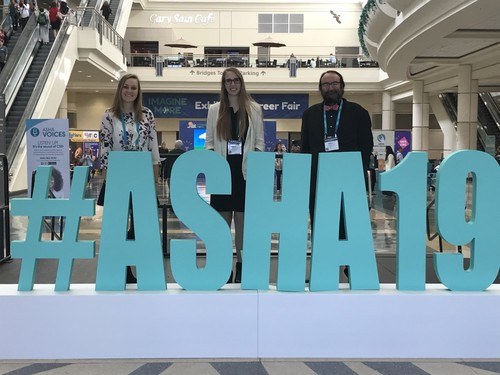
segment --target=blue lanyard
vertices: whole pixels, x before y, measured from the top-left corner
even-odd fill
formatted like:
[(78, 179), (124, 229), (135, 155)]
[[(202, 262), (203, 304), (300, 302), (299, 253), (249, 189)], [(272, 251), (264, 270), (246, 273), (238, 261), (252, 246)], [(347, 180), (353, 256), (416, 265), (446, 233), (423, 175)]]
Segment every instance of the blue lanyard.
[[(341, 99), (341, 100), (337, 115), (335, 129), (335, 136), (337, 136), (337, 133), (339, 125), (341, 115), (343, 106), (343, 99)], [(324, 129), (324, 135), (326, 136), (328, 132), (327, 129), (327, 123), (326, 112), (323, 106)]]
[[(122, 134), (123, 146), (126, 147), (127, 143), (127, 134), (125, 121), (125, 117), (123, 113), (122, 112), (121, 119), (122, 127), (123, 131)], [(136, 147), (139, 145), (139, 121), (136, 119), (135, 123), (136, 127), (137, 134), (137, 138), (135, 143)]]

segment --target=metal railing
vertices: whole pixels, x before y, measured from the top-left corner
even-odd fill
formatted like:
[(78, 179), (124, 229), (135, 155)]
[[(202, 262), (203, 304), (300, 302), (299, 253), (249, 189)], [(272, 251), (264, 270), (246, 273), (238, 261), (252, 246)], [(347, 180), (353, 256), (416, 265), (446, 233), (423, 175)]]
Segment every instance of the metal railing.
[[(113, 27), (110, 23), (106, 21), (96, 8), (90, 7), (78, 7), (75, 16), (75, 24), (82, 28), (87, 27), (91, 28), (97, 31), (99, 35), (99, 42), (102, 46), (103, 38), (107, 39), (123, 53), (124, 53), (124, 40)], [(83, 25), (82, 21), (85, 17), (89, 17), (90, 14), (90, 20), (87, 25)]]
[(0, 255), (0, 263), (11, 259), (10, 247), (10, 218), (9, 203), (8, 172), (8, 163), (6, 155), (0, 153), (0, 175), (3, 180), (0, 184), (1, 191), (0, 196), (1, 201), (0, 204), (0, 242), (2, 245), (2, 252)]
[[(194, 67), (218, 68), (223, 67), (272, 68), (284, 68), (288, 67), (289, 55), (272, 55), (270, 59), (261, 55), (243, 54), (234, 55), (210, 54), (193, 54), (189, 53), (181, 54), (176, 54), (138, 53), (133, 52), (126, 54), (127, 65), (131, 67), (155, 67), (157, 61), (163, 62), (163, 66), (171, 68)], [(330, 60), (330, 55), (314, 56), (296, 56), (298, 68), (309, 68), (313, 67), (320, 68), (355, 68), (378, 67), (377, 62), (363, 58), (361, 55), (338, 55), (334, 61)]]

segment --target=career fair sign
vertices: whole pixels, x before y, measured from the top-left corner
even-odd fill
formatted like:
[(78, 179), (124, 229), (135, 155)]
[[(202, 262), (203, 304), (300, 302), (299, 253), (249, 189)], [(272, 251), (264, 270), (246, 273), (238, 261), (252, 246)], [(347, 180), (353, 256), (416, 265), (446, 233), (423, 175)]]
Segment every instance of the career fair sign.
[(70, 174), (69, 151), (69, 123), (68, 119), (28, 119), (26, 123), (27, 149), (28, 187), (28, 192), (31, 197), (32, 177), (38, 166), (52, 166), (49, 190), (53, 197), (58, 198), (68, 198), (70, 191)]
[[(211, 104), (219, 101), (220, 94), (199, 94), (153, 93), (143, 93), (143, 105), (151, 109), (155, 117), (160, 118), (180, 118), (199, 119), (206, 118), (208, 114), (208, 109)], [(252, 94), (253, 99), (262, 106), (264, 118), (272, 118), (300, 119), (303, 113), (308, 106), (308, 94)]]

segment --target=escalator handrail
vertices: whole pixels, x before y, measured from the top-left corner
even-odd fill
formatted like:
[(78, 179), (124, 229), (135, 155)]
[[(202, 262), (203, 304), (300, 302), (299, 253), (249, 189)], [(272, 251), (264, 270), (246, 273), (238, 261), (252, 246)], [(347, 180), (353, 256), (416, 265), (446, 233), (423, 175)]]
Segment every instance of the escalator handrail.
[(6, 115), (11, 104), (24, 77), (31, 63), (33, 52), (38, 40), (38, 30), (35, 17), (31, 16), (16, 44), (17, 48), (10, 52), (6, 63), (0, 74), (0, 88), (2, 88), (0, 94), (5, 96), (6, 110)]
[(499, 114), (500, 110), (497, 105), (497, 104), (489, 92), (480, 92), (479, 94), (482, 100), (492, 117), (497, 127), (500, 129), (500, 116)]

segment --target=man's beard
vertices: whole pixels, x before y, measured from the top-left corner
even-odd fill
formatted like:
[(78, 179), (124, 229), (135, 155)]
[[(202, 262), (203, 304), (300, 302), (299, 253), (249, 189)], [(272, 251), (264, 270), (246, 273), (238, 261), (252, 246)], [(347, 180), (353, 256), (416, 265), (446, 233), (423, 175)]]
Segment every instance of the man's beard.
[(340, 104), (341, 98), (342, 100), (343, 93), (342, 91), (332, 90), (328, 90), (330, 91), (322, 92), (322, 96), (326, 105), (331, 105)]

